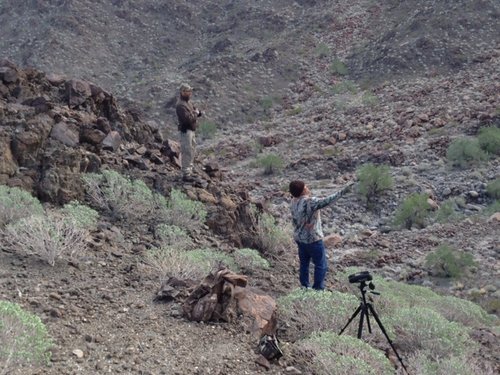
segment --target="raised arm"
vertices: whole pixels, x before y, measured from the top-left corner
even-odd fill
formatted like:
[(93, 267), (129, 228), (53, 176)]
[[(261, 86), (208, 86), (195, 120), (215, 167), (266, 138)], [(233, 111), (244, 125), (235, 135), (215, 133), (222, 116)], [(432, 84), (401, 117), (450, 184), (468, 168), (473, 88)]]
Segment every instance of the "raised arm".
[(340, 190), (324, 198), (312, 198), (311, 201), (311, 206), (312, 211), (315, 211), (324, 207), (332, 203), (337, 200), (347, 192), (354, 183), (355, 182), (351, 182), (346, 185)]

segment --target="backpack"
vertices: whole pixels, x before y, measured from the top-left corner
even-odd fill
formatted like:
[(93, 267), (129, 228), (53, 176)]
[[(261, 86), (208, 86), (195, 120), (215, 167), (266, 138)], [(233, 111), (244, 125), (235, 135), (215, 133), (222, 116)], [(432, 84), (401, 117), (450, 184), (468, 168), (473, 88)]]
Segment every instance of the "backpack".
[(283, 355), (283, 353), (279, 347), (279, 342), (275, 335), (263, 335), (259, 341), (259, 347), (258, 345), (259, 353), (262, 354), (268, 360), (281, 358)]

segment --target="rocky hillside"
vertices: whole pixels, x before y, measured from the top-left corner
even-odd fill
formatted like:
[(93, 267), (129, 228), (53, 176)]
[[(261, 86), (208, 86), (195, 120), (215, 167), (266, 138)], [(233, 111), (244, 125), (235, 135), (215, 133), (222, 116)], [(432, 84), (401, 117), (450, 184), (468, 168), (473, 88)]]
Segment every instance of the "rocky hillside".
[[(258, 248), (254, 203), (260, 211), (272, 213), (282, 230), (289, 231), (289, 195), (285, 192), (290, 179), (305, 179), (316, 195), (328, 194), (356, 176), (356, 171), (367, 163), (388, 165), (394, 188), (369, 210), (355, 190), (323, 213), (324, 228), (329, 237), (330, 272), (326, 288), (345, 291), (344, 273), (349, 265), (369, 269), (379, 277), (428, 287), (439, 293), (472, 300), (497, 315), (500, 298), (499, 276), (500, 222), (487, 186), (500, 177), (500, 159), (494, 155), (469, 168), (451, 167), (446, 152), (456, 138), (476, 138), (483, 128), (500, 127), (500, 89), (499, 6), (495, 1), (370, 1), (366, 0), (226, 1), (172, 1), (84, 0), (24, 1), (4, 0), (0, 2), (0, 184), (27, 190), (51, 208), (76, 199), (91, 204), (81, 181), (82, 174), (110, 169), (145, 182), (149, 188), (166, 196), (175, 188), (206, 205), (207, 222), (190, 232), (195, 245), (233, 254), (240, 247)], [(311, 357), (306, 353), (295, 357), (292, 330), (306, 323), (300, 319), (281, 322), (278, 330), (287, 354), (281, 361), (256, 363), (255, 342), (239, 319), (232, 323), (200, 324), (184, 320), (180, 298), (164, 305), (152, 302), (158, 290), (158, 278), (145, 266), (145, 254), (159, 243), (148, 217), (140, 222), (120, 221), (101, 211), (98, 226), (87, 239), (90, 250), (80, 262), (60, 262), (53, 269), (34, 257), (5, 247), (0, 250), (0, 299), (17, 302), (43, 319), (55, 341), (51, 366), (32, 373), (217, 374), (243, 373), (310, 374)], [(177, 87), (184, 80), (195, 86), (194, 99), (206, 114), (205, 121), (217, 123), (217, 131), (200, 140), (197, 170), (202, 180), (194, 185), (181, 183), (178, 161), (179, 153), (172, 110)], [(277, 253), (262, 253), (271, 264), (270, 270), (250, 274), (250, 283), (276, 299), (298, 287), (296, 249), (291, 245)], [(424, 228), (399, 229), (392, 224), (397, 207), (412, 193), (425, 193), (435, 211), (453, 200), (455, 218), (442, 222), (430, 219)], [(426, 256), (445, 243), (472, 256), (476, 264), (461, 279), (436, 277), (426, 263)], [(498, 370), (498, 329), (474, 327), (469, 334), (478, 345), (473, 356), (483, 372)], [(271, 154), (280, 162), (275, 173), (265, 175), (259, 163)], [(390, 357), (388, 347), (377, 338), (371, 343)]]
[(410, 74), (432, 74), (450, 69), (458, 70), (483, 60), (499, 43), (498, 4), (494, 1), (461, 0), (453, 3), (432, 0), (371, 2), (366, 0), (264, 1), (254, 4), (247, 1), (199, 1), (195, 3), (180, 1), (88, 1), (84, 0), (26, 1), (5, 0), (0, 3), (0, 21), (3, 35), (0, 46), (3, 56), (22, 66), (30, 66), (47, 71), (96, 82), (102, 87), (120, 97), (135, 101), (154, 118), (172, 127), (171, 100), (181, 81), (190, 81), (203, 99), (207, 118), (221, 126), (250, 121), (266, 116), (269, 100), (279, 103), (287, 88), (303, 75), (310, 76), (315, 85), (321, 86), (333, 80), (331, 63), (338, 60), (347, 63), (350, 73), (367, 81)]

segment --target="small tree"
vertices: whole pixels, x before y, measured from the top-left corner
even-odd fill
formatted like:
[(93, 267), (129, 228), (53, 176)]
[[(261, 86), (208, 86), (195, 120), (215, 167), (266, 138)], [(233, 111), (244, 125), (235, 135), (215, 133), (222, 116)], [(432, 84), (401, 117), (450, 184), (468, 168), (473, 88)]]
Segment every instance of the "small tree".
[(214, 122), (206, 121), (202, 121), (198, 127), (197, 131), (200, 135), (202, 139), (213, 139), (215, 136), (217, 132), (217, 126)]
[(5, 375), (26, 365), (47, 365), (50, 359), (50, 350), (52, 343), (45, 326), (37, 316), (25, 311), (17, 304), (6, 301), (0, 301), (0, 375)]
[(437, 276), (446, 277), (459, 277), (469, 268), (475, 265), (472, 254), (457, 251), (448, 245), (441, 245), (434, 251), (428, 254), (426, 258), (426, 265), (431, 268), (432, 272)]
[(460, 138), (453, 141), (450, 145), (447, 150), (447, 158), (453, 167), (454, 166), (465, 168), (478, 164), (487, 159), (487, 154), (480, 148), (479, 143), (477, 139)]
[(258, 158), (257, 160), (257, 164), (264, 168), (264, 174), (268, 175), (273, 174), (279, 172), (283, 169), (284, 163), (283, 159), (278, 155), (272, 153), (265, 155), (264, 155)]
[(403, 226), (407, 229), (411, 229), (414, 225), (420, 228), (425, 227), (425, 221), (429, 214), (431, 208), (428, 202), (428, 198), (426, 194), (415, 193), (408, 196), (398, 209), (395, 215), (394, 223), (398, 226)]
[(487, 189), (488, 195), (495, 199), (500, 199), (500, 178), (498, 178), (493, 181), (489, 183), (488, 182)]
[(481, 148), (485, 151), (491, 154), (495, 155), (500, 155), (500, 128), (494, 127), (488, 127), (486, 128), (482, 128), (479, 133), (478, 137), (478, 141)]
[(379, 196), (392, 188), (392, 178), (389, 172), (389, 167), (384, 165), (377, 166), (369, 162), (357, 170), (358, 186), (358, 191), (362, 198), (366, 203), (368, 207), (372, 207), (374, 203)]
[(462, 203), (464, 204), (465, 202), (462, 202), (463, 198), (451, 198), (444, 201), (439, 208), (437, 212), (435, 217), (436, 221), (441, 223), (454, 220), (459, 216), (459, 207)]

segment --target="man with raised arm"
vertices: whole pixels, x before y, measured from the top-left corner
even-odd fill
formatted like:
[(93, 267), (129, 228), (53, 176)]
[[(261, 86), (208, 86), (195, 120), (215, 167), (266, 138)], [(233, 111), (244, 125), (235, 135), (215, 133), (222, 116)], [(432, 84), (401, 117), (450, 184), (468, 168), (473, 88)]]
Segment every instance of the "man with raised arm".
[(314, 281), (312, 288), (318, 290), (324, 290), (324, 282), (328, 267), (325, 248), (323, 242), (324, 235), (322, 229), (320, 209), (334, 202), (350, 189), (354, 182), (350, 182), (340, 190), (324, 198), (311, 197), (311, 193), (307, 185), (303, 181), (295, 180), (289, 183), (289, 190), (293, 198), (291, 205), (291, 211), (294, 229), (294, 239), (298, 246), (298, 251), (300, 263), (299, 277), (301, 285), (306, 288), (310, 288), (309, 277), (309, 266), (312, 259), (314, 266)]

